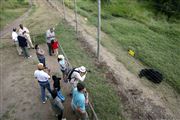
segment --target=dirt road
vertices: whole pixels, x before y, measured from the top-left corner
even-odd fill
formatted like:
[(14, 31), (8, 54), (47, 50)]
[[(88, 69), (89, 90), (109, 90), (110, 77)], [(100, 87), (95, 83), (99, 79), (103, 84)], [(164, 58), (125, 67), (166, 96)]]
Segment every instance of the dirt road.
[[(1, 78), (0, 89), (1, 94), (0, 99), (1, 116), (5, 120), (12, 120), (10, 119), (19, 120), (48, 120), (55, 119), (49, 103), (43, 105), (40, 101), (40, 97), (39, 88), (37, 83), (33, 76), (33, 73), (36, 68), (37, 59), (33, 49), (29, 51), (33, 57), (25, 60), (24, 58), (17, 56), (15, 49), (12, 45), (12, 41), (9, 39), (1, 39), (2, 46), (0, 51), (1, 59), (1, 70), (0, 74)], [(115, 56), (102, 46), (101, 47), (101, 60), (106, 62), (109, 69), (113, 72), (116, 79), (114, 86), (119, 94), (121, 102), (124, 104), (124, 115), (127, 119), (140, 120), (146, 120), (175, 119), (180, 119), (179, 115), (180, 111), (179, 107), (180, 105), (180, 97), (174, 92), (170, 92), (171, 87), (167, 87), (167, 95), (157, 91), (151, 87), (149, 87), (141, 82), (137, 76), (128, 71), (124, 65), (116, 60)], [(38, 7), (36, 8), (42, 10), (36, 10), (37, 12), (32, 15), (27, 17), (26, 19), (31, 19), (31, 21), (27, 22), (32, 31), (37, 32), (44, 32), (48, 27), (55, 23), (50, 18), (56, 18), (56, 22), (58, 21), (58, 17), (63, 17), (63, 10), (61, 5), (59, 1), (53, 0), (54, 5), (59, 7), (58, 11), (51, 7), (46, 1), (38, 0), (34, 0), (33, 3)], [(78, 17), (79, 22), (78, 27), (81, 42), (87, 42), (93, 53), (96, 51), (96, 28), (87, 24), (83, 17), (79, 16)], [(56, 63), (56, 59), (52, 57), (48, 57), (46, 54), (47, 62), (53, 73), (55, 73), (58, 71), (58, 67)], [(75, 27), (74, 14), (72, 10), (66, 8), (66, 19), (71, 26)], [(65, 117), (69, 120), (73, 120), (72, 116), (71, 116), (66, 113), (71, 113), (68, 104), (69, 103), (65, 103), (66, 108)], [(106, 34), (102, 33), (103, 38), (109, 38)], [(4, 35), (3, 33), (2, 37), (9, 37), (9, 35)], [(64, 88), (62, 89), (68, 92), (68, 88)], [(46, 50), (46, 45), (41, 46)], [(12, 25), (17, 26), (18, 22)], [(41, 18), (45, 19), (48, 21), (43, 21)], [(6, 30), (5, 34), (6, 33), (11, 32)]]

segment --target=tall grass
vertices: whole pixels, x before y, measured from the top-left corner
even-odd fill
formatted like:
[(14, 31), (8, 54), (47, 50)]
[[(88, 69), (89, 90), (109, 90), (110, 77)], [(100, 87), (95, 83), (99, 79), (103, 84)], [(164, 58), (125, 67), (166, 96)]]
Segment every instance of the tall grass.
[(90, 93), (91, 99), (94, 105), (95, 110), (97, 113), (99, 119), (104, 120), (119, 120), (123, 119), (121, 115), (121, 110), (120, 101), (118, 96), (115, 92), (113, 88), (108, 82), (106, 77), (105, 76), (106, 71), (107, 73), (107, 69), (103, 67), (104, 68), (100, 68), (95, 65), (93, 61), (94, 61), (91, 54), (87, 54), (87, 53), (82, 47), (80, 43), (76, 40), (75, 35), (74, 29), (68, 26), (63, 26), (65, 25), (61, 24), (57, 26), (56, 33), (60, 43), (64, 49), (69, 59), (71, 64), (75, 67), (83, 65), (85, 66), (92, 71), (92, 73), (88, 73), (85, 83), (87, 88)]
[(27, 9), (29, 5), (29, 4), (27, 0), (23, 1), (23, 0), (22, 1), (16, 0), (1, 0), (0, 3), (0, 22), (1, 20), (0, 25), (0, 29), (1, 29), (11, 21), (13, 20), (24, 13)]
[[(179, 67), (180, 69), (180, 53), (179, 55), (180, 47), (180, 20), (174, 20), (168, 23), (163, 15), (156, 16), (154, 12), (150, 3), (146, 2), (141, 2), (134, 0), (114, 0), (108, 5), (102, 4), (102, 30), (109, 35), (112, 39), (107, 40), (105, 37), (102, 41), (102, 45), (108, 48), (108, 50), (115, 54), (118, 60), (122, 62), (127, 66), (134, 69), (136, 74), (140, 71), (138, 69), (132, 67), (136, 67), (128, 64), (130, 63), (126, 60), (127, 56), (121, 56), (121, 52), (122, 48), (126, 51), (127, 49), (132, 48), (135, 50), (136, 54), (135, 58), (141, 61), (145, 65), (149, 67), (157, 69), (162, 72), (165, 77), (165, 81), (169, 83), (180, 93), (180, 83), (179, 79), (180, 75)], [(92, 2), (89, 0), (84, 1), (80, 0), (77, 3), (79, 13), (84, 16), (87, 17), (89, 22), (97, 26), (97, 3)]]

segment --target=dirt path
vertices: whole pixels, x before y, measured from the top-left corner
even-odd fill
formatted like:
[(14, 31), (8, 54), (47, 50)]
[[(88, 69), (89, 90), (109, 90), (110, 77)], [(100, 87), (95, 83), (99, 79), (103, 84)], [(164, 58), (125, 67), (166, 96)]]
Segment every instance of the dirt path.
[[(36, 70), (36, 65), (38, 62), (34, 50), (30, 49), (30, 53), (33, 57), (29, 59), (25, 59), (22, 57), (18, 56), (14, 46), (12, 44), (10, 37), (11, 32), (13, 27), (17, 27), (20, 23), (30, 18), (32, 19), (32, 18), (28, 16), (30, 9), (29, 11), (7, 26), (1, 31), (0, 37), (3, 38), (7, 38), (5, 39), (1, 39), (0, 60), (1, 60), (0, 69), (1, 67), (0, 74), (1, 78), (0, 79), (0, 119), (5, 120), (49, 120), (56, 119), (56, 118), (51, 108), (51, 106), (49, 102), (45, 103), (47, 104), (42, 104), (40, 100), (40, 90), (37, 82), (34, 78), (33, 75), (35, 68)], [(58, 67), (57, 61), (55, 57), (50, 57), (46, 55), (47, 64), (51, 70), (52, 74), (58, 73), (59, 75), (60, 71)], [(74, 116), (72, 113), (70, 106), (71, 99), (68, 95), (64, 104), (65, 107), (64, 116), (68, 120), (73, 120)], [(53, 10), (50, 5), (46, 2), (39, 0), (40, 1), (33, 1), (33, 3), (40, 7), (42, 6), (46, 8), (44, 9), (50, 8)], [(62, 91), (63, 91), (65, 95), (69, 94), (69, 87), (62, 82)], [(47, 47), (45, 44), (41, 47), (46, 51), (47, 51)]]
[[(106, 62), (110, 69), (114, 72), (114, 76), (116, 77), (116, 86), (123, 103), (126, 111), (125, 113), (128, 118), (133, 119), (151, 119), (155, 120), (164, 119), (180, 119), (180, 115), (179, 117), (180, 111), (179, 107), (180, 105), (180, 99), (179, 95), (175, 92), (171, 90), (173, 88), (166, 86), (165, 90), (169, 91), (166, 94), (156, 91), (157, 89), (152, 88), (145, 85), (141, 82), (137, 76), (128, 71), (124, 65), (116, 60), (115, 56), (102, 46), (100, 46), (101, 53), (100, 54), (101, 60)], [(92, 52), (96, 53), (96, 44), (97, 46), (96, 39), (96, 28), (92, 26), (86, 24), (86, 22), (83, 17), (79, 16), (78, 17), (78, 29), (81, 40), (88, 43), (90, 48), (91, 48)], [(71, 9), (66, 8), (66, 19), (67, 21), (71, 26), (75, 27), (74, 15), (74, 11), (70, 10)], [(62, 6), (57, 0), (53, 0), (55, 1), (52, 1), (52, 5), (56, 6), (56, 7), (61, 14), (62, 18), (63, 16)], [(107, 39), (109, 38), (110, 39), (106, 34), (102, 33), (102, 37)]]
[[(17, 56), (15, 49), (12, 45), (11, 39), (1, 39), (1, 43), (3, 46), (0, 50), (1, 59), (0, 64), (1, 69), (0, 74), (1, 78), (0, 89), (1, 96), (0, 97), (0, 105), (1, 113), (0, 117), (2, 116), (3, 120), (42, 120), (50, 120), (55, 118), (51, 109), (49, 102), (44, 105), (40, 102), (40, 98), (39, 87), (34, 78), (33, 73), (36, 68), (37, 59), (33, 49), (29, 51), (33, 57), (30, 59), (25, 59), (21, 57)], [(101, 59), (106, 62), (110, 69), (114, 74), (116, 76), (116, 80), (114, 85), (118, 92), (120, 96), (121, 100), (124, 105), (124, 114), (127, 119), (140, 120), (145, 120), (174, 119), (179, 120), (180, 108), (179, 110), (180, 102), (179, 96), (171, 92), (166, 96), (142, 84), (140, 80), (133, 74), (126, 69), (123, 64), (122, 64), (116, 60), (114, 55), (110, 53), (107, 49), (101, 46)], [(87, 42), (94, 53), (96, 50), (96, 28), (93, 26), (87, 25), (83, 17), (78, 16), (79, 22), (79, 31), (82, 42)], [(29, 26), (36, 32), (37, 28), (41, 27), (42, 32), (48, 29), (42, 25), (49, 24), (51, 23), (46, 23), (46, 21), (38, 21), (37, 16), (29, 19), (33, 19), (32, 22), (29, 22)], [(53, 73), (57, 73), (58, 69), (55, 58), (46, 55), (47, 61), (48, 66), (51, 68)], [(66, 16), (68, 23), (74, 27), (75, 25), (74, 18), (74, 14), (72, 10), (66, 8)], [(33, 0), (34, 3), (39, 7), (46, 9), (46, 12), (50, 11), (48, 3), (42, 0)], [(65, 104), (66, 108), (65, 115), (68, 120), (73, 120), (73, 116), (66, 113), (71, 113), (69, 103), (70, 99), (69, 98)], [(59, 8), (57, 12), (51, 8), (51, 11), (55, 11), (52, 15), (58, 15), (63, 18), (62, 8), (58, 1), (53, 0)], [(0, 37), (10, 37), (8, 35), (12, 28), (8, 29), (4, 29), (2, 33), (1, 31)], [(67, 94), (69, 89), (63, 84), (63, 89)], [(103, 38), (111, 39), (103, 33), (102, 33)], [(16, 27), (19, 22), (16, 22), (11, 24), (11, 28), (14, 24)], [(39, 14), (43, 15), (40, 17), (46, 17), (39, 10)], [(47, 51), (46, 45), (41, 46)], [(36, 26), (32, 25), (36, 24)], [(3, 33), (7, 33), (6, 35)]]

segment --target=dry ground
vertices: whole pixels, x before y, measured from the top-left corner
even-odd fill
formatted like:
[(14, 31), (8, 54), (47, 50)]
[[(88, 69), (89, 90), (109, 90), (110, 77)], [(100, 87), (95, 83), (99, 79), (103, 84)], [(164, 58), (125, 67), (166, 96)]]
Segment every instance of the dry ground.
[[(36, 68), (37, 60), (33, 49), (29, 51), (33, 57), (29, 59), (25, 59), (21, 57), (17, 56), (15, 49), (12, 45), (12, 41), (9, 39), (1, 39), (1, 45), (3, 45), (0, 51), (1, 59), (1, 69), (0, 74), (1, 78), (0, 89), (1, 94), (0, 99), (1, 116), (4, 120), (8, 119), (9, 120), (13, 119), (16, 120), (50, 120), (56, 118), (53, 114), (49, 103), (43, 105), (40, 101), (40, 96), (38, 84), (34, 81), (36, 81), (33, 76), (33, 73)], [(165, 88), (167, 92), (166, 94), (159, 92), (145, 84), (142, 83), (137, 76), (128, 71), (124, 66), (124, 65), (117, 61), (114, 55), (107, 51), (107, 49), (101, 46), (101, 60), (107, 63), (107, 66), (109, 66), (115, 77), (114, 84), (115, 87), (120, 96), (121, 100), (124, 105), (124, 115), (129, 119), (143, 119), (155, 120), (164, 119), (180, 119), (179, 115), (180, 111), (179, 107), (180, 105), (180, 100), (179, 95), (175, 92), (169, 87)], [(61, 5), (58, 1), (54, 0), (59, 7), (58, 11), (51, 7), (46, 1), (38, 0), (34, 0), (33, 2), (37, 7), (36, 12), (22, 20), (30, 29), (34, 33), (44, 33), (46, 29), (57, 24), (59, 17), (63, 17), (63, 13)], [(78, 15), (79, 23), (78, 27), (80, 36), (82, 41), (90, 47), (92, 52), (95, 52), (96, 48), (96, 32), (96, 28), (92, 26), (86, 24), (83, 17), (79, 16)], [(47, 57), (47, 63), (54, 73), (59, 72), (55, 57)], [(74, 18), (74, 14), (72, 10), (66, 8), (66, 19), (70, 25), (75, 26)], [(74, 120), (66, 113), (71, 113), (68, 105), (65, 102), (68, 111), (64, 113), (68, 120)], [(18, 21), (13, 23), (11, 27), (16, 26), (22, 21)], [(11, 33), (10, 29), (6, 29), (5, 32), (0, 33)], [(110, 39), (108, 36), (102, 33), (103, 38)], [(0, 34), (2, 38), (3, 37), (7, 37), (10, 35)], [(68, 89), (69, 88), (65, 87), (62, 89), (68, 93)], [(41, 46), (46, 50), (46, 45)]]

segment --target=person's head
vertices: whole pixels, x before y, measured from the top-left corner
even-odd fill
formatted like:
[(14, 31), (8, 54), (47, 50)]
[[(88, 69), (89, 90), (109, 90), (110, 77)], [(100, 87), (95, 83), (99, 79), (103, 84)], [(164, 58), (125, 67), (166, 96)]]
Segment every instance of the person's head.
[(39, 44), (36, 44), (35, 47), (35, 49), (39, 49)]
[(44, 65), (42, 63), (38, 63), (37, 67), (39, 71), (40, 70), (43, 70), (44, 69)]
[(13, 28), (13, 31), (16, 32), (16, 28)]
[(77, 85), (77, 89), (79, 92), (83, 92), (83, 91), (85, 87), (86, 86), (82, 83), (78, 83)]
[(20, 24), (19, 26), (22, 30), (23, 28), (23, 24)]
[(64, 58), (64, 56), (62, 55), (58, 55), (58, 61), (65, 59)]
[(79, 73), (86, 73), (86, 67), (82, 66), (77, 69), (81, 72)]
[(50, 28), (50, 31), (51, 33), (54, 32), (54, 28)]

